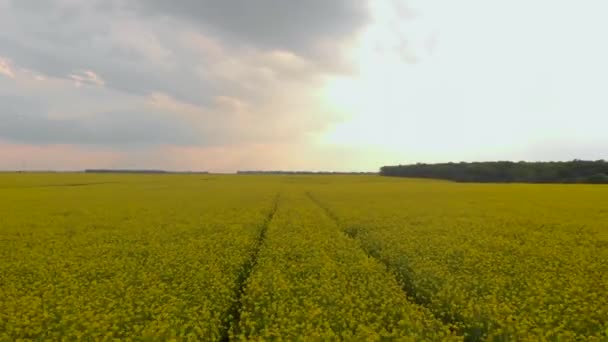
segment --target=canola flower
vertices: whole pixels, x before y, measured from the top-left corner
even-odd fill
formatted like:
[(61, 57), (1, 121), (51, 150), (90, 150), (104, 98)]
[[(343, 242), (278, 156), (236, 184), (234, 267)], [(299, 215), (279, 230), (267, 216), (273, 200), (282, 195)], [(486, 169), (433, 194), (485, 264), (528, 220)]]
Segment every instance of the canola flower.
[[(458, 184), (446, 182), (393, 180), (386, 183), (347, 188), (338, 184), (330, 189), (319, 189), (317, 194), (347, 232), (358, 239), (367, 251), (386, 264), (408, 291), (412, 300), (430, 309), (436, 316), (457, 326), (460, 333), (470, 340), (579, 340), (608, 341), (608, 230), (604, 222), (608, 222), (608, 187), (549, 185), (500, 185)], [(366, 198), (354, 194), (364, 193)]]
[[(30, 339), (53, 340), (76, 339), (93, 340), (130, 338), (164, 340), (170, 339), (215, 340), (225, 336), (231, 320), (230, 314), (238, 288), (237, 279), (255, 241), (262, 221), (271, 204), (272, 194), (263, 190), (242, 194), (243, 186), (223, 184), (198, 178), (143, 176), (108, 176), (108, 184), (79, 186), (45, 184), (25, 187), (2, 189), (2, 200), (11, 210), (2, 210), (0, 234), (0, 340)], [(51, 182), (59, 179), (49, 176)]]
[(271, 340), (275, 339), (294, 340), (304, 337), (313, 340), (393, 340), (424, 341), (446, 340), (451, 337), (449, 329), (436, 319), (425, 309), (408, 301), (394, 277), (376, 260), (367, 256), (358, 243), (341, 232), (334, 222), (303, 193), (292, 191), (282, 196), (278, 209), (271, 222), (251, 276), (248, 280), (242, 301), (241, 320), (233, 332), (234, 340)]
[(608, 341), (608, 187), (585, 185), (460, 184), (442, 181), (413, 180), (368, 176), (280, 176), (31, 174), (0, 174), (0, 341), (27, 340), (301, 340), (392, 341)]

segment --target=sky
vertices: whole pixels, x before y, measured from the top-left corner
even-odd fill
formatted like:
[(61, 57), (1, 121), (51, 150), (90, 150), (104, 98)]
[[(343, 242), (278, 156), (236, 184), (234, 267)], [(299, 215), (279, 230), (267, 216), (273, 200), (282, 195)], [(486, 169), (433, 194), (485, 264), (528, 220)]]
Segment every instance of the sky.
[(87, 168), (127, 168), (232, 172), (238, 170), (307, 170), (374, 171), (384, 165), (456, 161), (608, 159), (608, 44), (606, 39), (608, 2), (601, 0), (460, 0), (304, 0), (0, 0), (0, 170), (77, 170)]

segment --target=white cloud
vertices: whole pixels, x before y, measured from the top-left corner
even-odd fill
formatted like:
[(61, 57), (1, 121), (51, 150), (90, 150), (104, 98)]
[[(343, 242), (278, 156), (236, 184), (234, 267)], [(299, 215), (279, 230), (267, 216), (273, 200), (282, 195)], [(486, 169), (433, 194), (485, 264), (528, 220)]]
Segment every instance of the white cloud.
[(10, 78), (15, 78), (15, 75), (11, 67), (11, 65), (10, 60), (4, 58), (0, 58), (0, 74), (1, 74)]
[(104, 86), (105, 82), (103, 80), (99, 75), (94, 72), (90, 70), (81, 70), (73, 73), (68, 76), (69, 79), (73, 80), (75, 85), (78, 87), (85, 85)]

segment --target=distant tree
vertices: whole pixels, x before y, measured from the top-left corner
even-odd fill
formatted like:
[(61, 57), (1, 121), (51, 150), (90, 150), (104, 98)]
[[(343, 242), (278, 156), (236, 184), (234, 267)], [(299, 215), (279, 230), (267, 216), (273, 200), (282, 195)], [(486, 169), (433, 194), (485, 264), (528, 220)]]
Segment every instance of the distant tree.
[(380, 175), (391, 176), (445, 179), (463, 182), (517, 182), (540, 183), (573, 183), (577, 182), (590, 183), (608, 183), (608, 162), (602, 160), (594, 161), (575, 160), (568, 162), (513, 162), (507, 161), (489, 162), (424, 164), (420, 163), (409, 165), (383, 166), (380, 170)]
[(586, 180), (586, 183), (599, 184), (608, 184), (608, 174), (603, 173), (599, 173), (588, 177)]

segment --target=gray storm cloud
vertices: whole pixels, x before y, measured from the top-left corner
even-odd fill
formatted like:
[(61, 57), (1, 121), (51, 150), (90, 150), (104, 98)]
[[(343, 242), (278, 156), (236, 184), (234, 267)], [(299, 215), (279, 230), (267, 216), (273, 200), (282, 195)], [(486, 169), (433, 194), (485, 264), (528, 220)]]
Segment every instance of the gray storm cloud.
[[(319, 114), (311, 91), (323, 76), (336, 71), (336, 66), (343, 65), (339, 48), (367, 24), (366, 2), (340, 0), (286, 1), (132, 1), (0, 0), (0, 20), (4, 28), (0, 31), (0, 57), (10, 61), (16, 82), (0, 78), (0, 140), (40, 144), (66, 143), (116, 146), (134, 143), (145, 144), (195, 144), (200, 146), (256, 140), (262, 142), (297, 137), (320, 127), (315, 118)], [(158, 109), (143, 105), (152, 94), (161, 94), (172, 103)], [(31, 75), (56, 82), (44, 91), (31, 91)], [(88, 101), (90, 105), (78, 107), (83, 111), (74, 115), (71, 103)], [(50, 110), (61, 118), (48, 118)], [(239, 103), (236, 109), (225, 102)]]
[(159, 0), (138, 0), (136, 8), (142, 9), (147, 13), (186, 19), (202, 29), (235, 42), (262, 48), (287, 50), (308, 56), (313, 56), (319, 52), (320, 45), (324, 42), (335, 42), (351, 35), (363, 26), (368, 20), (366, 1), (336, 0), (319, 0), (297, 1), (265, 0), (252, 1), (246, 0), (185, 0), (178, 3)]
[(30, 98), (0, 96), (0, 108), (2, 112), (0, 124), (0, 138), (22, 143), (47, 144), (67, 144), (100, 145), (119, 147), (129, 145), (172, 144), (179, 145), (212, 143), (204, 140), (212, 138), (194, 130), (190, 127), (160, 113), (150, 112), (111, 112), (99, 113), (92, 117), (70, 118), (53, 118), (46, 115), (49, 110), (45, 108), (45, 104)]
[(338, 0), (328, 1), (315, 0), (311, 1), (236, 1), (141, 1), (79, 2), (56, 0), (41, 2), (30, 0), (5, 0), (5, 9), (0, 15), (5, 27), (0, 34), (0, 44), (5, 55), (23, 66), (57, 77), (62, 77), (76, 70), (91, 69), (104, 76), (108, 86), (122, 91), (143, 94), (153, 91), (163, 91), (190, 102), (203, 102), (211, 99), (210, 93), (224, 90), (217, 80), (201, 79), (191, 71), (195, 68), (204, 69), (213, 67), (209, 55), (192, 53), (192, 45), (179, 39), (180, 35), (192, 31), (213, 39), (235, 54), (242, 54), (252, 51), (289, 51), (319, 65), (318, 72), (327, 72), (326, 66), (343, 65), (338, 49), (341, 43), (356, 34), (366, 23), (366, 2)]

